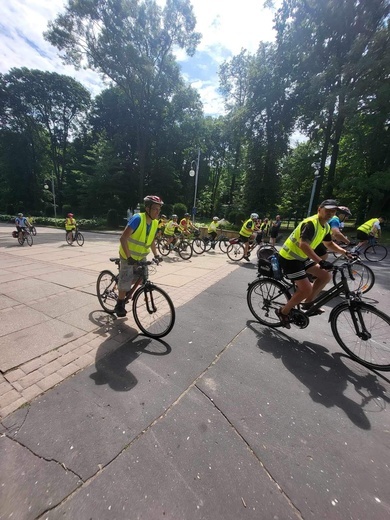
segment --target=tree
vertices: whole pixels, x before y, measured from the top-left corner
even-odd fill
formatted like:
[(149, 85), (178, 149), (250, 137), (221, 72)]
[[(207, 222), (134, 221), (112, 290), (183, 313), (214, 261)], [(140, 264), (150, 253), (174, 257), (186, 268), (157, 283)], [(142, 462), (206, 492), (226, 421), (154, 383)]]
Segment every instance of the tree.
[(194, 31), (196, 21), (189, 0), (167, 0), (165, 7), (161, 9), (155, 0), (124, 0), (120, 2), (113, 0), (97, 0), (93, 2), (86, 0), (69, 0), (65, 13), (58, 15), (55, 21), (49, 24), (49, 29), (45, 34), (46, 39), (61, 51), (64, 61), (77, 67), (87, 66), (111, 79), (125, 94), (135, 121), (139, 175), (138, 199), (142, 197), (144, 186), (145, 175), (149, 167), (149, 155), (153, 130), (156, 122), (169, 104), (180, 78), (180, 71), (173, 54), (173, 49), (180, 48), (192, 56), (201, 36)]

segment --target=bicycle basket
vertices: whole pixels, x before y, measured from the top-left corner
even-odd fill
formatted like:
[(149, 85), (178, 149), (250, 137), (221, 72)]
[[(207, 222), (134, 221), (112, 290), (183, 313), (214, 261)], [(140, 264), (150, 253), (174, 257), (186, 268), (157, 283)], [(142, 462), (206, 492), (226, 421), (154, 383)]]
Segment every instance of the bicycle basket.
[(274, 254), (275, 254), (275, 250), (272, 248), (267, 246), (262, 248), (258, 251), (258, 258), (267, 260), (268, 258)]
[(262, 276), (273, 277), (273, 273), (270, 261), (266, 259), (260, 258), (258, 262), (258, 274)]

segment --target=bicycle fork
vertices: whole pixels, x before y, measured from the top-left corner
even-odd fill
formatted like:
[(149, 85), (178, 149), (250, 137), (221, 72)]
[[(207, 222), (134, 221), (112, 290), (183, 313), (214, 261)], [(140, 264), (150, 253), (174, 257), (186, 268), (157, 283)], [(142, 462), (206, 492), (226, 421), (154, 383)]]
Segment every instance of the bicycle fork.
[(153, 292), (152, 288), (148, 287), (145, 287), (144, 300), (145, 300), (146, 308), (149, 314), (152, 314), (156, 312), (157, 308), (154, 302)]
[(368, 331), (365, 325), (361, 310), (358, 306), (353, 304), (353, 303), (349, 305), (349, 309), (356, 334), (362, 340), (366, 341), (372, 337)]

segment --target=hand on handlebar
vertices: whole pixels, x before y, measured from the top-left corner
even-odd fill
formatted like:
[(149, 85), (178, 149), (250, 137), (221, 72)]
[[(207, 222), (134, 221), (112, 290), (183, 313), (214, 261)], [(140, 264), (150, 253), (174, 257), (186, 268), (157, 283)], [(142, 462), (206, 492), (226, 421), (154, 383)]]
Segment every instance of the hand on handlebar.
[(163, 258), (159, 255), (158, 255), (154, 257), (152, 261), (157, 265), (159, 265), (163, 260)]
[(333, 270), (333, 266), (334, 267), (332, 263), (325, 260), (321, 260), (319, 263), (320, 268), (326, 270), (326, 271), (330, 271)]

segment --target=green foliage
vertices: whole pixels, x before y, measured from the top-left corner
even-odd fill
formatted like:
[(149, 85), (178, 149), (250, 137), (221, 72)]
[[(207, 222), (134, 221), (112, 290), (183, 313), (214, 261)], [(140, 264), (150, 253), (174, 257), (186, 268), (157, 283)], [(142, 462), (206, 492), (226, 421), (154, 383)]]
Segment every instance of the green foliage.
[(184, 204), (180, 203), (176, 203), (173, 207), (173, 214), (177, 214), (180, 220), (183, 217), (186, 212), (188, 212), (187, 208)]
[(110, 209), (107, 214), (107, 225), (115, 229), (119, 227), (119, 220), (118, 213), (116, 209)]
[(73, 211), (72, 206), (68, 204), (64, 204), (62, 208), (62, 215), (66, 218), (69, 212), (70, 213)]

